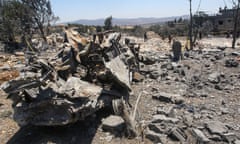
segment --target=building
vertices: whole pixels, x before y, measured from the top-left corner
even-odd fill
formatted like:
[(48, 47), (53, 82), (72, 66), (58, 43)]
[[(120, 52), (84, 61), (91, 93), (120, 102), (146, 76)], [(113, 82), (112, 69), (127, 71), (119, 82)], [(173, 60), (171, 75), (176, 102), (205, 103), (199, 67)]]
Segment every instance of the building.
[(236, 9), (226, 9), (228, 8), (221, 9), (220, 7), (219, 12), (220, 13), (214, 16), (210, 16), (209, 18), (213, 24), (213, 31), (220, 32), (231, 32), (233, 31), (234, 23), (234, 17)]
[[(195, 15), (195, 21), (201, 27), (203, 25), (203, 23), (210, 22), (211, 23), (211, 31), (216, 34), (225, 34), (227, 33), (229, 34), (233, 32), (233, 29), (234, 29), (234, 16), (235, 16), (236, 8), (229, 9), (226, 7), (223, 10), (222, 8), (219, 8), (219, 12), (217, 14), (211, 15), (205, 13), (205, 12), (202, 12), (200, 14), (199, 13)], [(240, 32), (240, 25), (238, 26), (238, 29), (237, 29)], [(240, 19), (240, 12), (239, 12), (239, 19)], [(240, 24), (240, 21), (239, 21), (239, 24)]]

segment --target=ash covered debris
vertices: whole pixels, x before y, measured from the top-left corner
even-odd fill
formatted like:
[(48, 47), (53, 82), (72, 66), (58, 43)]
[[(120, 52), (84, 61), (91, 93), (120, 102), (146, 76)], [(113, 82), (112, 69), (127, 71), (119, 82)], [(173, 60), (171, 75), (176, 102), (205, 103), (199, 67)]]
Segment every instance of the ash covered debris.
[[(48, 42), (47, 49), (44, 49), (42, 53), (49, 51), (50, 47), (54, 47), (56, 52), (55, 56), (51, 57), (34, 56), (30, 56), (25, 68), (21, 71), (20, 76), (15, 79), (5, 83), (1, 87), (13, 101), (14, 115), (14, 119), (19, 125), (23, 126), (29, 124), (43, 126), (55, 126), (64, 125), (75, 122), (79, 120), (83, 120), (90, 115), (102, 108), (108, 106), (112, 106), (117, 113), (125, 120), (127, 126), (134, 132), (134, 123), (126, 109), (128, 104), (129, 94), (131, 90), (131, 83), (134, 72), (138, 72), (138, 62), (137, 53), (138, 49), (134, 45), (126, 44), (120, 44), (121, 34), (110, 31), (103, 33), (99, 33), (93, 36), (92, 40), (81, 36), (77, 32), (72, 29), (66, 29), (64, 38), (57, 34), (48, 37)], [(41, 42), (36, 40), (36, 46), (42, 46)]]

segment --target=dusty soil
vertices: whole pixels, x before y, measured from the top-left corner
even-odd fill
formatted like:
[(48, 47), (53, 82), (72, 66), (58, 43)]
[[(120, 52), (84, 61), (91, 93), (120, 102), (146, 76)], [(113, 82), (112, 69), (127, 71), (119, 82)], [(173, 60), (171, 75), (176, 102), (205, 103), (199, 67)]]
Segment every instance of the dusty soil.
[[(198, 52), (190, 53), (192, 57), (184, 59), (179, 63), (185, 71), (185, 76), (180, 76), (175, 73), (171, 69), (166, 71), (168, 77), (160, 76), (165, 70), (160, 68), (164, 63), (168, 63), (170, 60), (164, 60), (153, 65), (148, 66), (151, 71), (146, 74), (146, 78), (143, 82), (133, 83), (133, 93), (130, 98), (130, 103), (134, 106), (138, 95), (142, 93), (138, 109), (137, 121), (143, 125), (142, 132), (145, 133), (147, 126), (156, 112), (156, 108), (159, 106), (174, 106), (176, 117), (189, 124), (176, 124), (176, 126), (181, 127), (193, 128), (194, 127), (201, 128), (205, 133), (204, 123), (210, 120), (219, 121), (229, 126), (229, 131), (236, 135), (236, 139), (240, 139), (240, 102), (240, 85), (239, 81), (240, 77), (240, 69), (235, 67), (231, 68), (225, 67), (225, 60), (238, 57), (229, 56), (231, 53), (236, 51), (240, 52), (239, 49), (226, 48), (223, 52), (214, 53), (207, 57), (203, 54), (198, 54)], [(41, 127), (29, 126), (21, 128), (12, 120), (13, 112), (11, 105), (11, 101), (7, 99), (5, 94), (1, 91), (0, 96), (0, 143), (19, 144), (23, 144), (27, 143), (32, 144), (50, 144), (54, 143), (59, 144), (64, 144), (68, 143), (77, 144), (81, 143), (106, 144), (104, 143), (120, 144), (153, 143), (141, 135), (134, 139), (128, 139), (122, 133), (115, 136), (102, 130), (101, 125), (101, 120), (111, 114), (112, 110), (103, 110), (88, 118), (84, 121), (80, 121), (75, 124), (62, 127)], [(152, 52), (156, 58), (160, 55), (169, 54), (169, 44), (160, 40), (155, 38), (142, 44), (144, 48), (144, 51)], [(184, 104), (179, 105), (153, 99), (152, 95), (159, 92), (164, 92), (178, 94), (184, 97)], [(232, 40), (220, 38), (212, 38), (199, 41), (207, 48), (213, 48), (217, 47), (230, 46)], [(210, 74), (215, 72), (224, 73), (221, 83), (217, 85), (209, 83), (207, 79)], [(0, 73), (0, 77), (4, 80), (8, 80), (17, 76), (16, 71), (7, 72), (5, 71)], [(157, 78), (150, 78), (153, 71), (157, 72)], [(165, 143), (179, 143), (181, 142), (168, 140)], [(220, 141), (221, 142), (210, 141), (213, 143), (228, 143)], [(212, 59), (216, 56), (222, 56), (218, 59)], [(211, 135), (206, 132), (208, 137), (211, 137)], [(191, 69), (185, 69), (187, 65)], [(192, 78), (196, 78), (197, 76), (198, 80)]]

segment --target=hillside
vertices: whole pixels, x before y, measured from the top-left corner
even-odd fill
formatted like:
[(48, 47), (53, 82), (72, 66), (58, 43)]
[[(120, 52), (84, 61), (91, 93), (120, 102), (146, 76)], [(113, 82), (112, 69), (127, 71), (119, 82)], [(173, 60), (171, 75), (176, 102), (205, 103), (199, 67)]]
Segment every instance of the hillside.
[[(162, 23), (167, 21), (171, 21), (175, 19), (183, 18), (184, 19), (188, 19), (188, 15), (184, 15), (182, 16), (165, 17), (163, 18), (113, 18), (113, 25), (140, 25), (149, 24)], [(91, 19), (93, 20), (87, 19), (82, 19), (70, 22), (65, 22), (67, 23), (89, 25), (104, 25), (104, 18), (100, 19)]]

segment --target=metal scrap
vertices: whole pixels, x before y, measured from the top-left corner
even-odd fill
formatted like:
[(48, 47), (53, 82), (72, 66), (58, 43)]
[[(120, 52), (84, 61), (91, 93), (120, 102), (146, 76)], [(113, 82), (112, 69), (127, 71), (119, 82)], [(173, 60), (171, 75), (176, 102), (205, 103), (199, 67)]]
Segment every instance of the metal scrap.
[[(114, 108), (123, 118), (126, 121), (127, 125), (133, 127), (133, 123), (125, 108), (121, 107), (126, 105), (131, 89), (131, 77), (132, 73), (138, 71), (138, 58), (136, 53), (134, 47), (129, 47), (125, 44), (120, 44), (121, 34), (110, 31), (105, 33), (101, 33), (94, 35), (94, 39), (81, 37), (77, 32), (72, 29), (65, 29), (65, 38), (62, 38), (57, 34), (50, 43), (54, 43), (64, 41), (57, 53), (52, 57), (44, 58), (32, 57), (28, 61), (27, 66), (21, 73), (19, 77), (4, 84), (1, 87), (13, 101), (14, 117), (18, 124), (23, 126), (28, 124), (46, 126), (53, 126), (64, 125), (84, 119), (98, 110), (106, 106), (110, 106), (114, 103)], [(116, 101), (121, 101), (121, 103), (116, 103)], [(48, 37), (49, 42), (51, 37)], [(134, 128), (129, 128), (134, 131)], [(61, 46), (55, 46), (58, 48)]]

